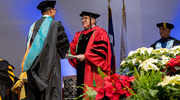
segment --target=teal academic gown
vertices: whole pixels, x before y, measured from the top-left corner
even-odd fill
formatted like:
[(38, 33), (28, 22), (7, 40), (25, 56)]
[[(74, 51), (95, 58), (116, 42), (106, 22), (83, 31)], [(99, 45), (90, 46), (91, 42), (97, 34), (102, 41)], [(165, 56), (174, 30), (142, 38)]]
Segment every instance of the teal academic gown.
[[(64, 58), (67, 51), (69, 47), (69, 43), (68, 38), (66, 34), (63, 26), (61, 23), (61, 22), (54, 20), (53, 19), (50, 25), (49, 30), (46, 37), (41, 51), (34, 61), (31, 67), (27, 70), (28, 82), (28, 86), (26, 90), (28, 99), (31, 100), (61, 100), (61, 72), (60, 59)], [(33, 34), (32, 36), (36, 37), (36, 33), (37, 33), (41, 25), (45, 18), (42, 17), (42, 18), (37, 21), (34, 28)], [(31, 41), (33, 44), (33, 39)]]

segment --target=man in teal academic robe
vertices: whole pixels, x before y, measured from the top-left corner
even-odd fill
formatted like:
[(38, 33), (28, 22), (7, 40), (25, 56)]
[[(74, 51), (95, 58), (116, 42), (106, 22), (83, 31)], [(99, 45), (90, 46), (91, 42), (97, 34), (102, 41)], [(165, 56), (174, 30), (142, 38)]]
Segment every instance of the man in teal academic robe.
[(26, 88), (27, 100), (61, 100), (61, 74), (60, 59), (64, 58), (67, 51), (69, 47), (69, 41), (64, 29), (64, 28), (61, 22), (59, 21), (54, 20), (54, 18), (56, 13), (56, 9), (54, 8), (56, 1), (42, 1), (37, 7), (41, 12), (43, 16), (37, 21), (32, 25), (29, 31), (28, 37), (26, 54), (25, 55), (22, 64), (22, 72), (28, 71), (27, 72), (28, 82)]
[(180, 41), (170, 36), (171, 30), (172, 29), (174, 28), (174, 25), (169, 23), (163, 22), (165, 23), (160, 23), (156, 24), (159, 29), (160, 34), (161, 38), (162, 39), (160, 39), (150, 46), (153, 47), (155, 49), (165, 48), (170, 49), (174, 46), (176, 46), (180, 45)]

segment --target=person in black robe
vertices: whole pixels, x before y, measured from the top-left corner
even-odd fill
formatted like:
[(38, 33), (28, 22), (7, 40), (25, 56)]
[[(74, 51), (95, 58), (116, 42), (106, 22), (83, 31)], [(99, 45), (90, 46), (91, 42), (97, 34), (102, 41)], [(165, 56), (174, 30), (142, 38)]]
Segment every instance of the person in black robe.
[(15, 76), (13, 70), (14, 72), (14, 68), (10, 63), (9, 65), (8, 61), (0, 59), (0, 100), (12, 100), (12, 94), (13, 96), (11, 89), (13, 85), (15, 80)]
[(170, 36), (171, 30), (172, 29), (174, 28), (174, 25), (169, 23), (163, 22), (165, 23), (160, 23), (156, 24), (159, 29), (160, 34), (161, 38), (162, 39), (160, 39), (150, 46), (153, 47), (155, 49), (165, 48), (170, 49), (174, 46), (176, 46), (180, 45), (180, 41)]
[[(59, 21), (54, 20), (54, 19), (57, 9), (54, 8), (56, 1), (42, 1), (37, 7), (38, 10), (40, 10), (43, 16), (37, 21), (32, 25), (29, 31), (27, 44), (27, 48), (29, 48), (25, 51), (27, 52), (27, 57), (25, 53), (25, 55), (22, 64), (22, 72), (23, 72), (27, 71), (27, 77), (28, 82), (25, 87), (26, 87), (26, 95), (27, 97), (23, 100), (61, 100), (61, 72), (60, 59), (63, 59), (69, 47), (69, 41), (64, 28), (61, 22)], [(37, 45), (42, 45), (42, 48), (41, 48)], [(34, 56), (34, 59), (30, 58)], [(40, 50), (38, 49), (36, 48), (40, 48)], [(36, 52), (41, 51), (38, 53)]]

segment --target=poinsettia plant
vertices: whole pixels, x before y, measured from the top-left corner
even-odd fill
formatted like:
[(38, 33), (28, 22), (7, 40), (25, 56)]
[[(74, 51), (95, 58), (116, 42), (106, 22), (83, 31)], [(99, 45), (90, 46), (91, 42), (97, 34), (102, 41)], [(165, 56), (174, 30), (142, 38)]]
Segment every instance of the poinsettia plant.
[(87, 86), (87, 85), (83, 84), (86, 86), (87, 90), (86, 91), (83, 87), (79, 86), (78, 88), (81, 88), (86, 92), (79, 97), (77, 99), (86, 95), (86, 97), (82, 99), (85, 100), (88, 98), (90, 100), (118, 100), (122, 98), (125, 98), (131, 96), (131, 94), (129, 90), (133, 91), (131, 85), (132, 87), (132, 82), (134, 78), (133, 76), (131, 77), (123, 75), (120, 75), (116, 73), (112, 75), (108, 76), (104, 74), (100, 68), (99, 66), (98, 68), (98, 72), (101, 76), (104, 82), (105, 83), (96, 90), (91, 89), (93, 88)]
[(99, 67), (98, 66), (98, 71), (104, 80), (104, 82), (103, 86), (101, 86), (96, 90), (92, 90), (94, 89), (90, 88), (85, 92), (86, 98), (84, 99), (83, 97), (83, 100), (89, 98), (89, 100), (123, 100), (154, 100), (152, 99), (159, 100), (165, 100), (163, 99), (172, 100), (180, 100), (180, 50), (180, 46), (176, 46), (171, 49), (167, 50), (169, 49), (163, 48), (154, 50), (153, 48), (147, 48), (143, 47), (136, 50), (129, 53), (127, 58), (126, 58), (121, 62), (120, 67), (117, 71), (118, 73), (112, 74), (114, 75), (107, 76), (103, 73)]
[(166, 67), (163, 71), (164, 72), (168, 75), (173, 75), (180, 74), (180, 56), (178, 55), (177, 54), (176, 58), (170, 58), (172, 59), (167, 62)]
[(126, 58), (121, 62), (120, 67), (120, 68), (116, 71), (120, 73), (118, 74), (122, 74), (124, 73), (125, 75), (132, 76), (134, 72), (134, 67), (138, 68), (136, 69), (141, 69), (147, 71), (153, 69), (159, 70), (161, 71), (165, 69), (168, 65), (166, 65), (168, 61), (174, 58), (176, 58), (177, 55), (180, 55), (180, 46), (174, 46), (173, 48), (169, 49), (163, 48), (159, 49), (147, 48), (143, 47), (136, 50), (129, 53), (127, 58)]
[(128, 100), (162, 100), (179, 100), (180, 98), (180, 75), (170, 76), (166, 76), (164, 72), (162, 72), (159, 70), (154, 70), (154, 69), (146, 71), (141, 70), (139, 73), (135, 68), (134, 72), (135, 72), (134, 74), (136, 77), (133, 82), (133, 90), (135, 91), (131, 91), (132, 95), (129, 97), (125, 99)]
[(105, 97), (110, 99), (111, 100), (120, 100), (118, 99), (125, 97), (123, 96), (129, 97), (131, 94), (129, 90), (130, 89), (132, 89), (131, 85), (132, 81), (135, 78), (123, 75), (120, 75), (116, 73), (117, 74), (114, 74), (110, 76), (105, 77), (104, 80), (104, 85), (101, 87), (97, 89), (97, 91), (96, 100), (99, 100), (105, 98)]
[[(146, 48), (144, 47), (136, 49), (138, 50), (132, 51), (130, 52), (127, 58), (126, 58), (121, 62), (119, 70), (118, 70), (120, 74), (124, 73), (129, 76), (133, 75), (137, 77), (136, 78), (133, 83), (133, 90), (136, 92), (130, 91), (133, 95), (127, 98), (127, 100), (142, 99), (149, 99), (165, 100), (163, 99), (173, 100), (180, 99), (180, 83), (179, 85), (180, 79), (179, 75), (180, 73), (180, 46), (176, 46), (170, 49), (163, 48), (154, 50), (153, 48)], [(170, 75), (171, 76), (166, 76), (166, 75)], [(174, 74), (175, 75), (177, 76), (175, 78)], [(135, 68), (136, 70), (132, 69)]]
[(180, 98), (180, 75), (172, 76), (166, 76), (165, 73), (158, 70), (153, 69), (146, 71), (140, 70), (139, 72), (135, 67), (134, 70), (134, 76), (132, 77), (127, 76), (123, 75), (116, 74), (109, 76), (105, 76), (104, 79), (104, 85), (99, 87), (97, 90), (93, 90), (92, 88), (87, 88), (86, 93), (83, 94), (87, 97), (82, 99), (85, 100), (88, 98), (90, 99), (88, 100), (154, 100), (152, 99), (159, 100), (179, 100)]

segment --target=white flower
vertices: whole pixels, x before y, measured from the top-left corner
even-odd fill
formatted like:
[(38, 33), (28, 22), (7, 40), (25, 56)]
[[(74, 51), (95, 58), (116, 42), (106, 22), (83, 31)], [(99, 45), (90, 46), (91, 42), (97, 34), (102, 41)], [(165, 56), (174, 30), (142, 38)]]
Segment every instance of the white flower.
[(174, 47), (169, 50), (171, 51), (180, 50), (180, 46), (174, 46)]
[(158, 83), (158, 86), (162, 85), (161, 86), (163, 87), (169, 84), (176, 85), (174, 84), (179, 84), (180, 86), (180, 75), (175, 74), (177, 75), (171, 77), (169, 76), (165, 76), (162, 82)]
[(156, 59), (151, 58), (149, 59), (148, 59), (140, 64), (139, 67), (140, 68), (141, 68), (146, 71), (151, 70), (149, 69), (159, 70), (159, 68), (153, 63), (158, 63), (158, 60)]
[(170, 59), (170, 58), (163, 55), (162, 56), (162, 60), (161, 61), (164, 66)]
[[(170, 49), (162, 48), (158, 49), (148, 48), (145, 47), (139, 48), (133, 51), (130, 51), (128, 55), (129, 59), (128, 57), (129, 60), (125, 61), (122, 61), (120, 65), (120, 66), (127, 65), (127, 66), (124, 67), (128, 67), (128, 65), (133, 66), (131, 64), (135, 65), (136, 64), (140, 65), (138, 66), (139, 70), (140, 68), (146, 71), (151, 70), (149, 69), (159, 70), (159, 68), (157, 67), (159, 67), (164, 68), (169, 60), (170, 60), (171, 55), (174, 54), (176, 56), (178, 54), (180, 54), (180, 46), (174, 46), (174, 47)], [(158, 65), (155, 63), (161, 64), (157, 62), (161, 62), (163, 64), (160, 66), (156, 66)], [(160, 57), (162, 59), (157, 59)]]
[(174, 46), (174, 47), (170, 49), (169, 53), (171, 53), (175, 55), (176, 56), (179, 52), (180, 54), (180, 46)]
[(153, 50), (153, 48), (151, 47), (149, 48), (147, 48), (148, 55), (149, 54), (151, 54)]
[(163, 87), (168, 84), (169, 84), (169, 83), (171, 79), (171, 77), (169, 76), (165, 76), (162, 82), (158, 83), (158, 87), (160, 85)]
[(126, 63), (125, 62), (124, 60), (123, 60), (120, 65), (120, 66)]
[(180, 75), (176, 74), (176, 75), (172, 77), (171, 83), (178, 84), (180, 85)]
[(148, 54), (152, 54), (151, 53), (153, 50), (152, 46), (151, 48), (141, 47), (143, 48), (139, 48), (134, 51), (130, 51), (128, 55), (129, 56), (131, 56), (136, 53), (145, 54), (146, 51)]
[(134, 51), (134, 53), (138, 53), (143, 54), (146, 49), (145, 47), (141, 47), (143, 48), (139, 48)]
[(146, 51), (148, 54), (151, 54), (153, 50), (152, 46), (151, 48), (147, 48), (143, 47), (139, 50), (141, 50), (140, 53), (141, 54), (145, 54)]
[(137, 58), (134, 58), (131, 60), (133, 64), (135, 64), (137, 60)]
[(140, 52), (140, 54), (145, 54), (145, 51), (147, 51), (147, 48), (143, 47), (141, 48), (139, 48)]
[(152, 54), (162, 54), (169, 51), (167, 50), (169, 49), (163, 48), (159, 48), (161, 49), (156, 49), (152, 51)]
[(130, 51), (128, 55), (128, 56), (132, 56), (135, 52), (134, 51)]

